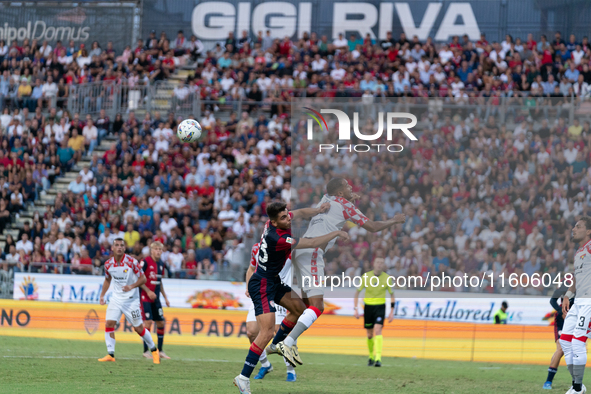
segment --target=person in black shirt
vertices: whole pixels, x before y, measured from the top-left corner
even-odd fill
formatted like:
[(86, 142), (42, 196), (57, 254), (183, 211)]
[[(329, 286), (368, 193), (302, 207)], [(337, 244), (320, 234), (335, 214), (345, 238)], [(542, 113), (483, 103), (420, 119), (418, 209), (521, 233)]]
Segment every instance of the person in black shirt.
[(388, 30), (386, 39), (381, 41), (380, 44), (381, 48), (385, 51), (389, 48), (393, 46), (395, 46), (396, 42), (393, 38), (392, 36), (392, 32)]
[(554, 42), (553, 40), (552, 45), (556, 51), (559, 47), (560, 47), (560, 45), (565, 43), (561, 36), (561, 32), (556, 30)]
[(538, 130), (538, 134), (543, 141), (547, 141), (550, 136), (550, 128), (548, 127), (548, 123), (547, 119), (543, 119), (541, 128)]
[(401, 33), (398, 42), (400, 44), (400, 48), (401, 48), (406, 44), (408, 43), (410, 46), (410, 42), (406, 37), (405, 33)]
[[(554, 333), (556, 346), (556, 350), (553, 355), (549, 366), (547, 379), (543, 386), (544, 389), (552, 389), (552, 383), (558, 367), (564, 354), (559, 341), (564, 322), (562, 307), (558, 302), (559, 298), (561, 300), (568, 290), (568, 289), (565, 285), (555, 290), (551, 298), (550, 303), (555, 311), (554, 315)], [(574, 299), (571, 299), (569, 304), (573, 305)]]
[[(224, 48), (231, 53), (236, 53), (238, 50), (236, 39), (234, 37), (234, 32), (230, 31), (226, 40), (225, 41)], [(231, 47), (227, 46), (231, 45)]]
[(22, 239), (22, 235), (25, 234), (27, 234), (29, 238), (30, 239), (34, 241), (33, 234), (33, 232), (30, 225), (30, 223), (28, 220), (24, 222), (23, 228), (19, 230), (18, 236), (17, 239)]

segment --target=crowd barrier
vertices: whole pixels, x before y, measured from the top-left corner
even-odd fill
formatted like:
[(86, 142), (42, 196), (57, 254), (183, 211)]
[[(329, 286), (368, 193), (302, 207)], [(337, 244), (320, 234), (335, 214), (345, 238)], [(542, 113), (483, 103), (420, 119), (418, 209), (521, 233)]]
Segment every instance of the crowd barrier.
[[(426, 319), (445, 322), (468, 322), (480, 324), (492, 324), (494, 314), (506, 299), (502, 295), (462, 293), (438, 291), (437, 292), (395, 289), (396, 301), (393, 316), (402, 319)], [(65, 303), (77, 303), (98, 304), (104, 280), (102, 276), (14, 273), (13, 298), (19, 300), (51, 301)], [(242, 282), (237, 282), (206, 280), (171, 279), (164, 278), (163, 285), (172, 307), (200, 309), (217, 309), (246, 311), (250, 308), (251, 300), (245, 295), (246, 285)], [(508, 319), (511, 324), (540, 325), (550, 325), (553, 320), (553, 310), (547, 297), (510, 296), (509, 301)], [(355, 288), (345, 287), (325, 294), (325, 315), (351, 316), (354, 314), (354, 302)], [(110, 288), (106, 294), (106, 301), (110, 300), (111, 292)], [(391, 309), (388, 301), (387, 313)]]

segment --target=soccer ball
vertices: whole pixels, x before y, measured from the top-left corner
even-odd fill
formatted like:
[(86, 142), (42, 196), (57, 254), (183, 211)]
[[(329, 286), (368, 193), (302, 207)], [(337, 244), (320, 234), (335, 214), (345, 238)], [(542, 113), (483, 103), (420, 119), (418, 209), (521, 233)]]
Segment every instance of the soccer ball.
[(177, 131), (177, 135), (181, 142), (186, 143), (191, 143), (197, 141), (201, 135), (202, 131), (202, 127), (196, 120), (190, 119), (184, 119), (179, 125)]

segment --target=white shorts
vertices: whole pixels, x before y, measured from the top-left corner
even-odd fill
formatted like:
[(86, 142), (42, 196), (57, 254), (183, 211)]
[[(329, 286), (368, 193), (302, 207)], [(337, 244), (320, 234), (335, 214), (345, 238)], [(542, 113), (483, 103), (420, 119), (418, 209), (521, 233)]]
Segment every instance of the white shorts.
[(574, 305), (572, 305), (568, 312), (563, 325), (562, 334), (567, 335), (571, 335), (575, 338), (586, 337), (589, 335), (589, 329), (591, 321), (591, 304), (587, 304), (580, 305), (575, 301)]
[(143, 323), (142, 314), (140, 306), (140, 301), (139, 297), (128, 301), (124, 302), (117, 300), (111, 299), (107, 307), (106, 316), (106, 320), (111, 320), (119, 322), (123, 313), (130, 324), (134, 327), (138, 327)]
[[(275, 316), (276, 325), (279, 325), (287, 315), (287, 310), (283, 307), (278, 305), (274, 305), (276, 309)], [(249, 310), (247, 315), (246, 322), (256, 322), (256, 319), (254, 305), (251, 304), (251, 306)]]
[[(324, 295), (324, 286), (322, 286), (320, 282), (324, 277), (324, 269), (325, 265), (324, 258), (324, 251), (319, 248), (314, 249), (301, 249), (292, 252), (292, 263), (295, 268), (295, 274), (303, 293), (308, 297)], [(293, 258), (294, 252), (295, 254), (295, 258)]]

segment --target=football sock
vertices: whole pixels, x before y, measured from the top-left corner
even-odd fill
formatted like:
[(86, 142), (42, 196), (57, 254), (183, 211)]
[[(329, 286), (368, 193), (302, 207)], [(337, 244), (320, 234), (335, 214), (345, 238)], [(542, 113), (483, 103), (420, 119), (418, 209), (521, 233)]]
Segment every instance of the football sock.
[[(116, 342), (114, 336), (114, 328), (105, 328), (105, 340), (107, 348), (108, 354), (114, 357), (115, 348), (115, 344)], [(113, 334), (113, 337), (111, 337), (111, 334)]]
[(373, 360), (375, 359), (374, 354), (374, 339), (373, 337), (367, 339), (367, 343), (369, 352), (369, 358)]
[(575, 388), (575, 391), (580, 391), (580, 388), (576, 389), (575, 384), (580, 386), (582, 384), (584, 375), (585, 367), (587, 360), (586, 341), (586, 337), (583, 338), (573, 338), (572, 342), (573, 366), (573, 374), (575, 385), (572, 386)]
[(289, 346), (293, 346), (298, 337), (312, 325), (322, 313), (321, 311), (313, 306), (309, 306), (299, 318), (296, 325), (291, 332), (284, 341), (284, 345)]
[(164, 328), (157, 328), (158, 347), (158, 351), (162, 351), (163, 346), (163, 342), (164, 338), (165, 330)]
[(287, 368), (287, 372), (290, 372), (295, 373), (295, 369), (284, 357), (284, 361)]
[(557, 373), (557, 369), (555, 368), (550, 367), (548, 368), (548, 372), (547, 381), (548, 381), (552, 382), (556, 373)]
[(241, 375), (249, 379), (251, 375), (258, 362), (259, 358), (263, 351), (264, 350), (260, 348), (254, 343), (252, 343), (245, 361)]
[(261, 363), (262, 367), (270, 367), (271, 365), (267, 358), (267, 355), (265, 350), (262, 350), (262, 352), (259, 358), (259, 360)]
[(139, 334), (147, 345), (151, 352), (152, 351), (158, 350), (157, 349), (152, 339), (150, 331), (148, 329), (144, 328), (141, 334)]
[(285, 318), (284, 318), (274, 338), (273, 339), (272, 344), (275, 345), (284, 340), (288, 334), (292, 331), (295, 325), (295, 323), (290, 321)]
[(375, 360), (377, 361), (381, 361), (382, 348), (383, 342), (383, 336), (381, 335), (376, 335), (375, 338), (376, 357)]

